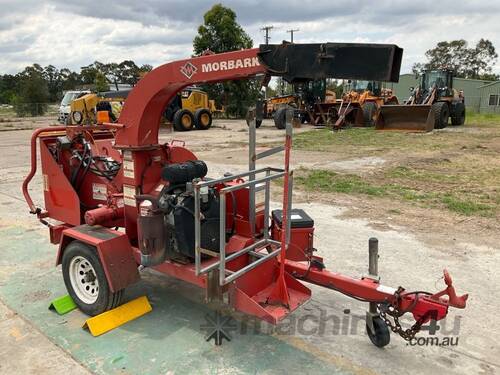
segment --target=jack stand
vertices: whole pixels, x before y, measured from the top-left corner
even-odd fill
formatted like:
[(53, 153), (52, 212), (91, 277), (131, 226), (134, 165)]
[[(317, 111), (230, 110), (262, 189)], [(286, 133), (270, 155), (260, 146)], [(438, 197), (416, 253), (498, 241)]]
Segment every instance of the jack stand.
[[(379, 280), (378, 271), (378, 239), (373, 237), (369, 239), (369, 273), (368, 277), (373, 278), (371, 279)], [(375, 329), (373, 323), (373, 319), (380, 316), (377, 309), (377, 304), (373, 302), (369, 302), (369, 308), (366, 314), (366, 322), (367, 326), (374, 335), (375, 333)]]

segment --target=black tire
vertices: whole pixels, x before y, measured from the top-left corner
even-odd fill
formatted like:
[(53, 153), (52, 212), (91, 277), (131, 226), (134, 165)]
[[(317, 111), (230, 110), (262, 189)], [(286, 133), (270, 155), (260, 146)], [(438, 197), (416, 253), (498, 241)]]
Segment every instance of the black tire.
[(377, 108), (375, 103), (373, 102), (365, 102), (363, 106), (363, 110), (364, 122), (366, 127), (370, 127), (374, 126), (375, 123), (374, 118)]
[(464, 125), (466, 116), (466, 111), (464, 103), (457, 103), (457, 104), (453, 106), (453, 112), (451, 116), (451, 124), (455, 126), (457, 126)]
[[(92, 247), (79, 241), (73, 241), (65, 248), (62, 260), (62, 270), (64, 282), (69, 294), (81, 311), (88, 315), (93, 316), (98, 315), (106, 311), (117, 307), (121, 302), (123, 294), (123, 290), (113, 293), (110, 289), (103, 269), (97, 254), (96, 250)], [(78, 292), (75, 291), (70, 275), (70, 268), (73, 260), (79, 259), (77, 257), (85, 259), (92, 267), (95, 272), (91, 272), (90, 277), (95, 277), (98, 283), (98, 288), (97, 299), (92, 303), (85, 302), (79, 296)], [(83, 276), (87, 277), (87, 273)]]
[(310, 123), (309, 114), (307, 112), (303, 112), (301, 113), (300, 114), (300, 120), (301, 124)]
[(432, 105), (432, 110), (434, 114), (435, 123), (434, 126), (435, 129), (441, 129), (445, 128), (448, 124), (450, 113), (450, 111), (449, 106), (447, 102), (437, 102)]
[(286, 127), (286, 108), (279, 108), (275, 113), (273, 117), (274, 117), (274, 123), (276, 128), (279, 129), (285, 129)]
[(201, 108), (201, 109), (196, 110), (194, 115), (196, 128), (200, 130), (207, 130), (211, 127), (212, 123), (212, 115), (209, 110), (205, 108)]
[(174, 129), (178, 131), (189, 131), (193, 129), (194, 128), (195, 120), (193, 114), (188, 110), (186, 109), (182, 109), (174, 113), (173, 121)]
[(368, 326), (366, 326), (367, 334), (373, 344), (378, 347), (381, 348), (389, 344), (390, 340), (390, 332), (388, 327), (386, 323), (378, 316), (373, 318), (373, 327), (375, 332), (373, 333)]

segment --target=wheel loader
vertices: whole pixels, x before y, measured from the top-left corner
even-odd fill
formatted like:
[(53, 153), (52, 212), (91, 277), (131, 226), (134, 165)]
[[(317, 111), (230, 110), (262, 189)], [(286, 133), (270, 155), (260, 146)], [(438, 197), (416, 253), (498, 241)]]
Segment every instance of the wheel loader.
[(332, 123), (337, 119), (338, 115), (335, 108), (336, 100), (336, 95), (334, 91), (326, 90), (326, 79), (310, 80), (306, 82), (298, 82), (293, 85), (293, 94), (269, 98), (266, 102), (265, 115), (274, 119), (275, 127), (279, 129), (285, 129), (285, 116), (287, 107), (291, 107), (295, 109), (295, 117), (299, 119), (302, 124), (306, 122), (312, 125), (324, 125)]
[(453, 88), (453, 72), (450, 70), (426, 70), (421, 76), (420, 86), (411, 89), (411, 95), (407, 101), (402, 105), (395, 105), (389, 106), (385, 105), (381, 107), (381, 118), (376, 127), (378, 130), (397, 130), (420, 131), (427, 132), (436, 129), (441, 129), (446, 127), (451, 119), (451, 124), (456, 126), (464, 124), (466, 114), (464, 92)]
[(360, 127), (367, 126), (373, 126), (378, 122), (381, 105), (398, 105), (398, 99), (393, 94), (392, 89), (383, 88), (382, 82), (378, 81), (354, 80), (350, 80), (344, 87), (344, 94), (341, 99), (337, 101), (338, 118), (334, 125), (334, 129), (338, 129), (346, 125), (356, 126)]
[(213, 112), (217, 111), (213, 100), (209, 100), (208, 95), (206, 92), (194, 87), (188, 87), (178, 93), (167, 107), (165, 114), (166, 119), (172, 123), (176, 131), (188, 131), (194, 128), (205, 130), (209, 129), (212, 124), (212, 116)]

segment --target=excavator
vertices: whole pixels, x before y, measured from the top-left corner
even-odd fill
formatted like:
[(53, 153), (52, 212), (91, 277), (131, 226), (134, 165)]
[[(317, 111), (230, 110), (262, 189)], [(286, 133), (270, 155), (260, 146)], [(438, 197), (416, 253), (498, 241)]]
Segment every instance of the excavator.
[(463, 92), (453, 88), (453, 71), (449, 70), (428, 70), (423, 72), (419, 86), (415, 88), (411, 88), (411, 95), (407, 101), (402, 105), (385, 105), (381, 107), (381, 120), (376, 124), (376, 129), (383, 130), (402, 130), (422, 132), (428, 132), (434, 129), (441, 129), (446, 127), (451, 117), (451, 124), (456, 126), (464, 124), (466, 115), (465, 102), (465, 98)]

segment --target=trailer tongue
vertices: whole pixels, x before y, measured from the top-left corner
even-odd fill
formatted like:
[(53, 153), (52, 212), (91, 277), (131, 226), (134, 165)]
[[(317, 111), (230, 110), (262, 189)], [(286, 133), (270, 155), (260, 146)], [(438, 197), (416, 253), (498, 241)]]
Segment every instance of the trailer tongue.
[[(23, 193), (30, 209), (49, 229), (51, 242), (59, 245), (57, 264), (62, 264), (64, 280), (69, 293), (79, 308), (88, 315), (96, 315), (120, 305), (124, 288), (140, 279), (138, 266), (148, 267), (206, 289), (206, 299), (227, 300), (234, 309), (275, 324), (311, 298), (311, 290), (302, 283), (311, 283), (335, 290), (371, 305), (367, 317), (367, 335), (376, 346), (386, 346), (389, 341), (389, 328), (409, 340), (428, 319), (441, 320), (447, 315), (449, 307), (464, 308), (468, 295), (457, 297), (449, 276), (445, 273), (446, 289), (439, 293), (409, 292), (402, 287), (392, 288), (380, 284), (377, 269), (378, 247), (370, 240), (370, 275), (357, 279), (327, 270), (322, 258), (313, 254), (314, 223), (305, 213), (292, 210), (293, 171), (290, 167), (293, 110), (286, 111), (286, 135), (284, 145), (256, 153), (256, 114), (249, 119), (249, 171), (209, 180), (207, 165), (181, 143), (174, 141), (164, 144), (158, 142), (159, 122), (165, 106), (180, 89), (198, 83), (247, 78), (256, 75), (280, 75), (291, 81), (355, 75), (356, 69), (369, 69), (381, 81), (399, 74), (400, 50), (396, 45), (328, 44), (268, 46), (220, 54), (209, 54), (163, 65), (148, 73), (130, 92), (117, 123), (89, 126), (50, 127), (34, 131), (31, 142), (31, 171), (23, 183)], [(39, 142), (44, 186), (45, 208), (36, 207), (30, 196), (28, 186), (37, 169), (37, 142)], [(270, 211), (270, 189), (272, 180), (283, 181), (283, 199), (280, 211)], [(257, 167), (256, 163), (267, 156), (285, 151), (283, 168)], [(410, 312), (416, 321), (410, 332), (403, 331), (395, 319)]]

